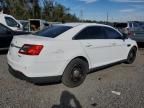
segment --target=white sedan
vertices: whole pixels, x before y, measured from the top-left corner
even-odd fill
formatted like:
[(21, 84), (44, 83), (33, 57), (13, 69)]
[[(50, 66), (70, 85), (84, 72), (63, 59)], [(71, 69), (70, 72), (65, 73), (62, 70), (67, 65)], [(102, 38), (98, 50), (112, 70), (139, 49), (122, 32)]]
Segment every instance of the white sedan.
[(9, 67), (10, 72), (16, 76), (25, 79), (34, 83), (46, 83), (58, 81), (62, 81), (66, 86), (70, 87), (74, 87), (78, 86), (83, 83), (86, 77), (87, 73), (96, 68), (106, 66), (115, 63), (120, 62), (124, 62), (129, 64), (133, 63), (136, 57), (137, 49), (137, 45), (135, 41), (130, 39), (125, 35), (122, 34), (111, 26), (104, 25), (100, 24), (86, 23), (70, 23), (68, 24), (63, 24), (57, 25), (47, 28), (32, 35), (16, 36), (13, 39), (7, 56)]

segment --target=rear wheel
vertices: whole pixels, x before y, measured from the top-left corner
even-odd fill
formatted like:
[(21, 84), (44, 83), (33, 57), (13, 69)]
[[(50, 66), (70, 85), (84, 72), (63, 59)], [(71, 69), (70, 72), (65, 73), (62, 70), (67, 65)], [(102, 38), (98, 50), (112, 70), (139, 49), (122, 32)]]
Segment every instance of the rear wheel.
[(137, 48), (135, 47), (133, 47), (130, 51), (128, 55), (126, 63), (129, 64), (131, 64), (135, 61), (136, 57)]
[(62, 79), (63, 84), (64, 84), (69, 87), (76, 87), (83, 83), (86, 77), (88, 70), (88, 63), (85, 61), (78, 58), (73, 60), (68, 64), (68, 65), (65, 70), (63, 74)]

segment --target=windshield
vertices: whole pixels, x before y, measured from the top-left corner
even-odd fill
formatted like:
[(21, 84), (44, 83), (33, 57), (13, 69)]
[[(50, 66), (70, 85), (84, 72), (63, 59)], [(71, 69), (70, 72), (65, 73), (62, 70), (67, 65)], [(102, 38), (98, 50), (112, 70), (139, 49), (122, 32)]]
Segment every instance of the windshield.
[(67, 26), (52, 26), (48, 27), (40, 31), (35, 33), (34, 35), (45, 37), (47, 37), (54, 38), (68, 30), (72, 28), (73, 27)]

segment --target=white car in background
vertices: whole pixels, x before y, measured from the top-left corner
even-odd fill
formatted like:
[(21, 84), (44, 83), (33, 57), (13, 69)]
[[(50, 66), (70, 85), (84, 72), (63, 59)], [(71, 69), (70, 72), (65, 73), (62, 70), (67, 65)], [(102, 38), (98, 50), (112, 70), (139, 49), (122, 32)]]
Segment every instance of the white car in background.
[(17, 31), (23, 31), (23, 27), (21, 23), (13, 17), (13, 16), (1, 13), (0, 14), (0, 23), (4, 25), (12, 30)]
[(62, 81), (66, 86), (70, 87), (74, 87), (78, 86), (83, 83), (85, 79), (88, 72), (92, 69), (100, 67), (119, 62), (124, 62), (129, 64), (133, 63), (136, 57), (137, 49), (137, 45), (135, 41), (128, 38), (112, 27), (105, 25), (89, 23), (79, 23), (81, 24), (76, 23), (74, 24), (71, 23), (67, 24), (62, 24), (50, 27), (36, 33), (32, 35), (16, 36), (13, 39), (7, 56), (9, 67), (10, 72), (16, 75), (20, 75), (17, 77), (22, 77), (27, 80), (36, 83), (41, 83), (57, 81)]

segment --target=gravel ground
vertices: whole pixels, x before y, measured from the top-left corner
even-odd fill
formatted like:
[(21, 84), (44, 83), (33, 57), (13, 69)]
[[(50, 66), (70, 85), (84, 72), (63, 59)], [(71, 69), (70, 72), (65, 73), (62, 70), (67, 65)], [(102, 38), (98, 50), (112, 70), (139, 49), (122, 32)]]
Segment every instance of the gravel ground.
[[(22, 80), (17, 79), (11, 75), (8, 71), (8, 68), (6, 60), (6, 55), (4, 54), (0, 54), (0, 108), (144, 108), (144, 50), (140, 49), (138, 56), (134, 64), (130, 65), (125, 64), (121, 64), (117, 65), (89, 74), (86, 79), (84, 83), (80, 86), (76, 88), (71, 89), (66, 87), (62, 84), (57, 84), (40, 86), (32, 84)], [(113, 94), (112, 91), (116, 91)]]

